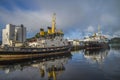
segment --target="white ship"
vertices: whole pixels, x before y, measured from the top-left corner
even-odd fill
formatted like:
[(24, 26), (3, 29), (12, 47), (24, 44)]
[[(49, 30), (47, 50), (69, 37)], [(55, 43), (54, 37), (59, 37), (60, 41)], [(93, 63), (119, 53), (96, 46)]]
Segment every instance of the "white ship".
[(59, 54), (69, 53), (71, 49), (71, 45), (69, 44), (68, 40), (63, 38), (64, 35), (62, 31), (60, 30), (56, 30), (56, 18), (55, 16), (57, 15), (53, 14), (52, 21), (52, 27), (48, 27), (48, 31), (45, 32), (44, 29), (40, 29), (40, 31), (36, 36), (36, 38), (33, 38), (28, 40), (22, 44), (21, 45), (17, 42), (15, 40), (11, 41), (11, 45), (5, 45), (4, 47), (0, 48), (0, 61), (7, 60), (27, 59), (30, 58), (43, 57), (53, 55), (59, 55), (57, 54), (61, 55)]
[(108, 45), (109, 40), (106, 36), (102, 35), (100, 31), (100, 27), (98, 25), (98, 33), (96, 33), (91, 36), (87, 37), (84, 39), (85, 49), (94, 49), (107, 48), (109, 47), (109, 43)]

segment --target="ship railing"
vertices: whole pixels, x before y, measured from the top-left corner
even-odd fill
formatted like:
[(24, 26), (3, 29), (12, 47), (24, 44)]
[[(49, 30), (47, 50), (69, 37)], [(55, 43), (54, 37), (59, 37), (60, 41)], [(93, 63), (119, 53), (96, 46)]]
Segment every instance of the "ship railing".
[(18, 51), (29, 52), (33, 51), (34, 52), (38, 52), (43, 51), (41, 52), (50, 51), (56, 51), (57, 50), (58, 51), (67, 49), (71, 46), (63, 46), (59, 47), (53, 47), (39, 48), (33, 48), (19, 47), (9, 47), (6, 49), (3, 50), (6, 51), (16, 51), (14, 52)]

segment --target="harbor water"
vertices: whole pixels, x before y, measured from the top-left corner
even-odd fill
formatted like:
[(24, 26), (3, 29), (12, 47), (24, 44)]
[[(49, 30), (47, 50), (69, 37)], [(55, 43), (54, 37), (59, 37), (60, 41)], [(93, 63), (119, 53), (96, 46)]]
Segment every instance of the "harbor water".
[[(113, 47), (112, 45), (110, 49), (94, 50), (88, 51), (84, 50), (74, 51), (70, 53), (70, 55), (65, 56), (49, 57), (51, 58), (33, 60), (32, 59), (28, 61), (21, 62), (12, 64), (10, 63), (4, 64), (0, 64), (0, 80), (120, 80), (120, 46), (118, 46), (114, 45)], [(54, 70), (53, 68), (54, 66)]]

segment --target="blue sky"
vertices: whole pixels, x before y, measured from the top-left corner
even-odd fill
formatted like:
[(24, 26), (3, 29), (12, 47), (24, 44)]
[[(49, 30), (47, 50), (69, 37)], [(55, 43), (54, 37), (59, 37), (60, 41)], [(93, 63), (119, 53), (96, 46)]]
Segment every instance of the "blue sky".
[(1, 25), (0, 31), (1, 33), (1, 29), (5, 27), (5, 25), (9, 23), (17, 25), (24, 24), (25, 27), (27, 27), (27, 37), (32, 37), (37, 32), (38, 32), (40, 27), (47, 29), (47, 26), (51, 26), (51, 18), (53, 13), (55, 12), (57, 15), (57, 28), (63, 30), (65, 34), (65, 37), (74, 38), (74, 39), (79, 38), (79, 39), (82, 38), (87, 35), (92, 33), (97, 32), (97, 27), (99, 23), (101, 26), (102, 33), (109, 37), (111, 37), (120, 36), (120, 0), (0, 0), (0, 27)]

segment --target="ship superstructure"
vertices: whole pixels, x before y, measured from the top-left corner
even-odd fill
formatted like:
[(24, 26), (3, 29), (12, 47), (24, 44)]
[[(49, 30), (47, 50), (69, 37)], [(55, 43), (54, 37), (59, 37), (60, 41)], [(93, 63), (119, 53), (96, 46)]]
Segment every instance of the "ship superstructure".
[(68, 40), (63, 38), (64, 34), (62, 31), (63, 30), (57, 30), (56, 27), (56, 15), (54, 12), (52, 19), (52, 27), (48, 27), (48, 31), (44, 31), (44, 29), (42, 28), (40, 28), (40, 32), (36, 34), (37, 38), (34, 40), (33, 41), (31, 40), (28, 41), (28, 46), (33, 47), (42, 47), (43, 48), (48, 47), (52, 47), (67, 46), (68, 44)]
[(106, 36), (102, 35), (101, 31), (100, 30), (100, 26), (98, 26), (98, 32), (93, 34), (93, 35), (88, 37), (84, 39), (84, 42), (101, 42), (108, 43), (108, 38)]

